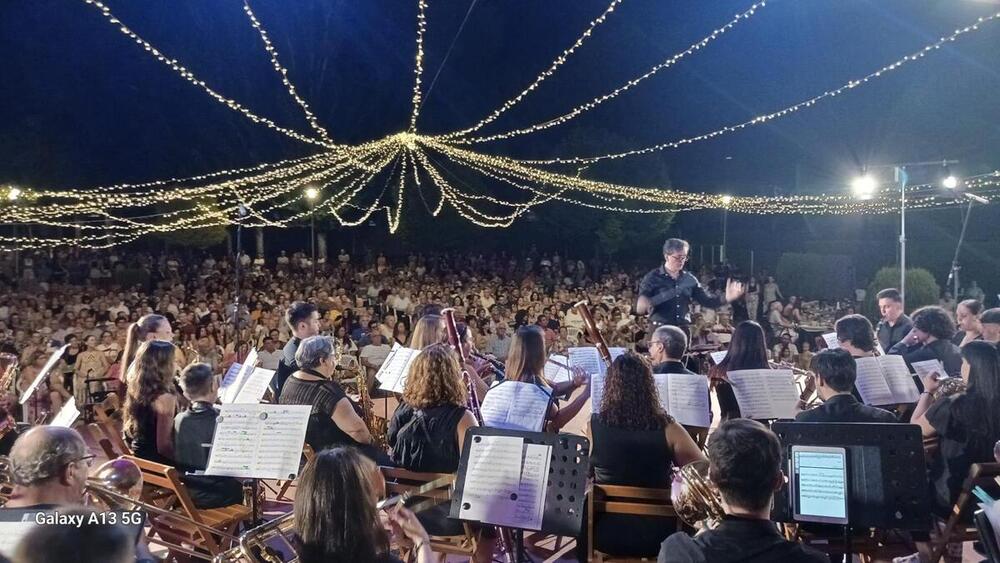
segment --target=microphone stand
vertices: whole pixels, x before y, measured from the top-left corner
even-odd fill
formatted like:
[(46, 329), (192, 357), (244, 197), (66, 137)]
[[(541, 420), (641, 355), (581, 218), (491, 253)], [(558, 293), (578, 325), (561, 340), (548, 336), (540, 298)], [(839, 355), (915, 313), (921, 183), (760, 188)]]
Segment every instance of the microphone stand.
[(960, 235), (958, 239), (949, 274), (946, 286), (953, 283), (953, 291), (952, 295), (953, 299), (958, 300), (959, 282), (959, 271), (961, 268), (958, 263), (959, 254), (964, 240), (971, 211), (974, 201), (970, 199), (964, 214)]

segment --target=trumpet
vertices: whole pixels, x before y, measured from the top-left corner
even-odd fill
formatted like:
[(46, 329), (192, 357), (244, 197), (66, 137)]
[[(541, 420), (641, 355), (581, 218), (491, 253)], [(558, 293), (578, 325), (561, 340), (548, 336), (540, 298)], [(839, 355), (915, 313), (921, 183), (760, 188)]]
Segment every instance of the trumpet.
[(721, 501), (721, 494), (718, 488), (708, 477), (709, 469), (709, 462), (704, 460), (698, 460), (685, 465), (675, 472), (671, 487), (671, 501), (678, 516), (688, 525), (705, 529), (713, 529), (718, 526), (725, 514)]

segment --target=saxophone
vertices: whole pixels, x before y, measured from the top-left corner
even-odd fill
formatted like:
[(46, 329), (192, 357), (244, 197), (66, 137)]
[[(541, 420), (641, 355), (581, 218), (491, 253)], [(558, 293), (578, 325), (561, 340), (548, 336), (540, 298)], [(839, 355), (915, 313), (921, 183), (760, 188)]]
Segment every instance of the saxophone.
[(11, 432), (16, 432), (16, 421), (14, 417), (15, 412), (8, 412), (8, 408), (12, 408), (17, 402), (16, 377), (19, 369), (19, 360), (16, 355), (7, 353), (0, 353), (0, 438), (4, 437)]
[(372, 437), (373, 445), (375, 445), (383, 451), (388, 451), (389, 448), (387, 438), (387, 420), (376, 416), (374, 412), (374, 405), (370, 395), (367, 383), (367, 376), (366, 372), (367, 368), (355, 362), (355, 366), (356, 378), (360, 404), (362, 411), (362, 417)]

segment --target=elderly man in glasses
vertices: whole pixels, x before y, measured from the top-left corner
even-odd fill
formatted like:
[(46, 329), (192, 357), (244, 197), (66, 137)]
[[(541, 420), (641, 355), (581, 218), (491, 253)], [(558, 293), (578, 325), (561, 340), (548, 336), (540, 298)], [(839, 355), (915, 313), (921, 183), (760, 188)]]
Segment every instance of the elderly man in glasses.
[(639, 285), (639, 295), (636, 305), (636, 312), (641, 315), (649, 315), (650, 322), (653, 326), (672, 325), (681, 328), (685, 333), (690, 334), (689, 326), (691, 322), (690, 308), (693, 300), (703, 307), (716, 308), (740, 298), (744, 293), (743, 283), (728, 279), (724, 297), (711, 295), (703, 288), (694, 274), (683, 269), (688, 259), (689, 244), (684, 240), (672, 238), (665, 241), (663, 248), (664, 264), (645, 275)]
[(18, 438), (11, 451), (10, 461), (14, 484), (13, 493), (4, 508), (23, 508), (47, 510), (60, 506), (80, 504), (93, 458), (80, 435), (70, 428), (47, 426), (37, 426)]

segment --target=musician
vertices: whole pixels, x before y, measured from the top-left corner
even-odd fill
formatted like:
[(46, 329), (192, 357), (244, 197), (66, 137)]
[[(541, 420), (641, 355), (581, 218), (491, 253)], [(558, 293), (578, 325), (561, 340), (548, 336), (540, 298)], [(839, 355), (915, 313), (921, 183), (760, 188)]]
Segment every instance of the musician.
[(159, 463), (173, 465), (173, 422), (177, 409), (177, 398), (174, 394), (175, 354), (176, 349), (172, 343), (152, 339), (140, 345), (126, 375), (126, 394), (123, 407), (123, 434), (135, 456)]
[(983, 312), (980, 318), (980, 323), (982, 327), (983, 340), (996, 344), (1000, 343), (1000, 308), (993, 308)]
[[(406, 381), (401, 405), (397, 408), (388, 427), (388, 441), (392, 449), (392, 461), (400, 467), (412, 471), (426, 473), (453, 473), (457, 472), (467, 430), (478, 425), (473, 414), (466, 409), (468, 391), (462, 379), (458, 355), (449, 344), (440, 343), (427, 346), (414, 361)], [(448, 518), (450, 505), (442, 504), (418, 513), (418, 518), (429, 533), (436, 535), (459, 535), (464, 533), (462, 522)], [(476, 561), (490, 561), (493, 545), (492, 538), (483, 538), (477, 550)]]
[(888, 354), (901, 355), (908, 365), (916, 362), (934, 359), (940, 360), (949, 376), (958, 376), (961, 366), (961, 358), (959, 348), (951, 342), (955, 332), (954, 324), (945, 309), (934, 306), (927, 306), (919, 309), (913, 313), (911, 330), (903, 339), (888, 350)]
[(967, 385), (965, 391), (945, 397), (934, 398), (941, 382), (931, 374), (923, 379), (924, 388), (911, 419), (912, 423), (920, 425), (924, 438), (939, 437), (940, 446), (929, 466), (934, 511), (942, 518), (947, 518), (972, 464), (994, 461), (993, 448), (1000, 436), (1000, 377), (1000, 356), (996, 347), (986, 342), (972, 341), (961, 348), (962, 365), (959, 373)]
[[(686, 431), (661, 407), (649, 363), (633, 352), (627, 352), (614, 360), (606, 376), (601, 412), (591, 415), (587, 432), (591, 440), (591, 462), (597, 484), (669, 489), (671, 485), (671, 468), (704, 459), (701, 451)], [(602, 552), (621, 557), (651, 557), (658, 553), (660, 544), (666, 537), (672, 527), (670, 519), (622, 515), (598, 514), (595, 523), (594, 547)], [(580, 538), (577, 546), (587, 546), (586, 538)], [(668, 328), (683, 334), (677, 327), (660, 327), (657, 331)]]
[(138, 349), (142, 343), (152, 341), (173, 342), (173, 330), (169, 321), (166, 317), (156, 314), (148, 314), (143, 316), (137, 321), (129, 325), (125, 343), (124, 352), (121, 363), (125, 377), (129, 373), (129, 369), (135, 359)]
[(550, 431), (557, 432), (577, 415), (590, 398), (589, 377), (581, 370), (575, 367), (571, 381), (557, 383), (550, 386), (544, 376), (544, 367), (547, 362), (547, 356), (542, 329), (536, 325), (524, 325), (515, 331), (505, 368), (506, 381), (514, 381), (532, 383), (541, 387), (554, 396), (567, 396), (578, 387), (585, 386), (584, 391), (561, 408), (554, 402), (550, 404), (546, 417)]
[(275, 375), (270, 385), (273, 395), (280, 400), (280, 394), (286, 381), (299, 367), (296, 363), (296, 353), (301, 342), (305, 339), (319, 334), (320, 328), (319, 312), (314, 304), (301, 301), (296, 301), (291, 304), (286, 312), (285, 319), (286, 323), (292, 332), (292, 336), (282, 350), (282, 357), (279, 361)]
[(332, 339), (318, 335), (305, 338), (300, 344), (295, 356), (295, 362), (299, 368), (286, 381), (279, 399), (279, 404), (302, 405), (311, 405), (312, 409), (306, 433), (306, 442), (317, 452), (327, 448), (342, 445), (357, 446), (368, 456), (377, 461), (387, 460), (385, 452), (378, 452), (372, 445), (372, 437), (360, 414), (360, 407), (351, 400), (337, 382), (332, 380), (336, 371), (337, 359)]
[[(13, 556), (16, 563), (47, 563), (57, 561), (72, 561), (76, 563), (154, 563), (160, 560), (150, 554), (145, 545), (136, 541), (135, 530), (121, 524), (112, 524), (109, 516), (81, 507), (77, 507), (59, 512), (63, 515), (80, 518), (79, 524), (34, 525), (27, 534), (18, 541)], [(7, 561), (1, 555), (0, 561)]]
[(968, 299), (960, 302), (956, 308), (956, 319), (957, 331), (951, 342), (960, 347), (971, 341), (983, 339), (982, 330), (982, 325), (980, 321), (979, 316), (982, 311), (982, 302), (972, 299)]
[(896, 288), (887, 288), (878, 292), (876, 296), (879, 309), (882, 319), (877, 326), (877, 337), (883, 350), (887, 351), (906, 336), (912, 328), (912, 320), (903, 311), (902, 294)]
[(862, 315), (856, 314), (851, 314), (840, 318), (835, 323), (836, 338), (841, 349), (846, 350), (853, 358), (874, 356), (875, 343), (873, 328), (870, 321)]
[[(352, 562), (397, 563), (401, 561), (390, 553), (390, 543), (375, 507), (380, 490), (385, 490), (377, 467), (368, 459), (351, 447), (336, 447), (318, 453), (305, 467), (299, 477), (294, 506), (297, 545), (300, 563)], [(411, 512), (401, 507), (386, 514), (397, 533), (413, 544), (412, 551), (417, 554), (417, 563), (429, 563), (435, 558), (429, 543), (429, 536)]]
[(677, 326), (688, 333), (691, 320), (690, 307), (693, 300), (703, 307), (716, 308), (740, 298), (743, 293), (743, 283), (731, 280), (727, 282), (724, 299), (707, 293), (693, 273), (683, 270), (688, 258), (689, 244), (682, 239), (671, 238), (666, 240), (663, 247), (664, 264), (646, 274), (639, 284), (636, 312), (641, 315), (648, 315), (652, 326), (669, 325)]
[(739, 407), (731, 386), (726, 379), (726, 374), (730, 371), (749, 369), (768, 369), (769, 367), (764, 333), (762, 327), (756, 321), (743, 321), (736, 326), (727, 354), (719, 364), (710, 369), (710, 376), (715, 388), (723, 421), (741, 417)]
[(448, 341), (447, 337), (444, 319), (440, 315), (428, 313), (420, 317), (415, 324), (413, 332), (411, 336), (410, 348), (417, 349), (422, 349), (430, 345)]
[(807, 546), (785, 540), (769, 518), (774, 491), (782, 487), (784, 479), (780, 465), (781, 446), (776, 436), (758, 422), (742, 419), (723, 422), (710, 437), (708, 448), (711, 481), (718, 487), (726, 514), (719, 526), (713, 530), (704, 530), (693, 538), (683, 532), (677, 532), (664, 541), (659, 552), (658, 563), (681, 563), (735, 561), (747, 563), (828, 563), (828, 556)]
[[(824, 404), (798, 413), (794, 419), (799, 422), (875, 423), (888, 423), (897, 421), (895, 415), (885, 410), (862, 404), (852, 394), (857, 376), (855, 361), (850, 352), (844, 349), (828, 349), (820, 352), (813, 357), (809, 369), (814, 374), (816, 391)], [(805, 401), (799, 401), (798, 409), (805, 408)]]
[[(174, 430), (174, 451), (177, 464), (195, 470), (203, 470), (208, 466), (210, 448), (215, 434), (216, 422), (219, 412), (215, 405), (218, 400), (218, 381), (208, 364), (196, 363), (185, 368), (181, 374), (181, 385), (189, 402), (187, 409), (175, 416), (173, 424)], [(243, 499), (243, 489), (241, 483), (235, 478), (199, 475), (189, 475), (184, 477), (195, 506), (202, 509), (222, 507), (241, 503)]]
[(36, 426), (21, 435), (14, 445), (10, 455), (11, 473), (14, 489), (4, 508), (22, 508), (47, 510), (60, 506), (81, 504), (88, 474), (93, 458), (80, 434), (69, 428), (49, 426)]
[[(664, 325), (657, 328), (653, 333), (649, 342), (649, 352), (652, 363), (652, 373), (659, 374), (695, 374), (684, 366), (682, 360), (687, 348), (687, 335), (679, 328), (669, 325)], [(708, 428), (689, 426), (683, 426), (700, 449), (704, 445), (708, 432)]]

